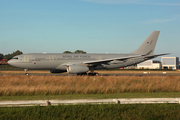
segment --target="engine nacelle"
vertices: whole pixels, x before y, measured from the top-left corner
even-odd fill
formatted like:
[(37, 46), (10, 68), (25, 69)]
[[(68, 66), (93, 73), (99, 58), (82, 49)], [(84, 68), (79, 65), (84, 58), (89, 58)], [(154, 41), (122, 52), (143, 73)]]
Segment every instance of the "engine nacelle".
[(80, 65), (71, 65), (67, 67), (67, 72), (70, 73), (84, 73), (89, 71), (89, 67)]
[(49, 73), (62, 73), (67, 71), (53, 69), (49, 71), (51, 72)]

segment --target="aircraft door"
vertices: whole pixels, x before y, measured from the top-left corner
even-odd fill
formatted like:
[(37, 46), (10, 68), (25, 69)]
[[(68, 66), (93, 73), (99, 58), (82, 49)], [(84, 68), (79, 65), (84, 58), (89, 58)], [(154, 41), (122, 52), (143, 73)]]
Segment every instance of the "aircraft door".
[(49, 55), (49, 62), (54, 62), (54, 56), (53, 55)]
[(29, 56), (28, 55), (24, 55), (24, 62), (29, 62)]

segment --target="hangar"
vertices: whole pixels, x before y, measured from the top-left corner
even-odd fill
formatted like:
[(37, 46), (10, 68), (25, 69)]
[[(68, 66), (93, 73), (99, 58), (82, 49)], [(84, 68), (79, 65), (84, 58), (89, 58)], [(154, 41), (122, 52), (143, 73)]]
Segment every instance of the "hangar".
[(139, 64), (137, 64), (137, 69), (161, 69), (161, 62), (156, 60), (148, 60)]
[(162, 69), (179, 69), (179, 57), (161, 57), (162, 67)]

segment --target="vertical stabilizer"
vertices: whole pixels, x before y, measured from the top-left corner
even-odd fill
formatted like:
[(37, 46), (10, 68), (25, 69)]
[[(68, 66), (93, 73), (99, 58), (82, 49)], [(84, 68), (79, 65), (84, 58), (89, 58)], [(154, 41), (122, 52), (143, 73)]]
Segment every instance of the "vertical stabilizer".
[(152, 55), (154, 52), (155, 48), (158, 38), (160, 31), (153, 31), (146, 39), (139, 47), (138, 49), (137, 49), (133, 52), (130, 54), (135, 54), (148, 55)]

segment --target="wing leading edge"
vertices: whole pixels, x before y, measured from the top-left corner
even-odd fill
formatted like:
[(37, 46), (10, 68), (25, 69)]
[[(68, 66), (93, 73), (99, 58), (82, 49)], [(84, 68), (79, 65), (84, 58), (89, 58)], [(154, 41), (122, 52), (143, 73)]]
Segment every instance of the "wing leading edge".
[(125, 57), (114, 58), (108, 59), (99, 60), (91, 61), (81, 62), (84, 64), (89, 64), (93, 65), (102, 64), (107, 64), (108, 62), (115, 61), (124, 61), (131, 58), (142, 57), (146, 60), (147, 59), (151, 59), (156, 57), (170, 54), (171, 53), (166, 53), (164, 54), (150, 55), (136, 55)]
[(124, 61), (131, 58), (141, 57), (141, 55), (132, 55), (134, 56), (122, 57), (114, 58), (106, 59), (98, 60), (90, 61), (82, 62), (83, 64), (90, 65), (104, 64), (107, 64), (108, 62), (115, 61)]
[(83, 64), (89, 66), (90, 65), (94, 66), (92, 65), (97, 65), (106, 64), (112, 61), (124, 61), (131, 58), (141, 57), (141, 55), (134, 55), (133, 56), (123, 57), (113, 58), (107, 59), (97, 60), (89, 61), (81, 62), (67, 63), (60, 64), (62, 65), (69, 66), (70, 65)]

